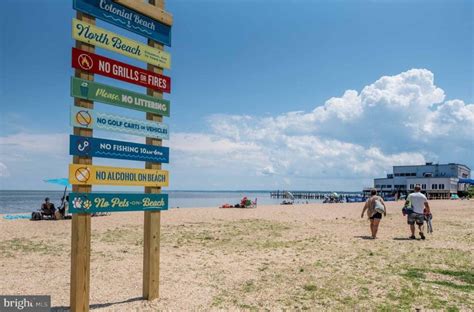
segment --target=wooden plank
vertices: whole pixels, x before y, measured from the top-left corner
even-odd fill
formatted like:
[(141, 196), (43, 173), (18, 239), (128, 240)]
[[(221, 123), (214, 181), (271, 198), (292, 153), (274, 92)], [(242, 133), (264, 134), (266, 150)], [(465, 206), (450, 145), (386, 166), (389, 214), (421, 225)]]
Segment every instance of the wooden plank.
[[(148, 300), (153, 300), (159, 298), (160, 257), (160, 238), (161, 214), (160, 210), (155, 212), (144, 212), (144, 242), (143, 297)], [(164, 9), (164, 0), (150, 0), (150, 7)], [(162, 122), (162, 116), (151, 113), (146, 113), (146, 119), (159, 122)], [(163, 140), (146, 137), (146, 144), (161, 146)], [(161, 163), (145, 162), (145, 168), (161, 170)], [(162, 98), (163, 94), (148, 87), (147, 94), (157, 98)], [(148, 64), (147, 69), (158, 74), (162, 74), (163, 70), (155, 65)], [(145, 193), (160, 193), (162, 188), (156, 187), (145, 187)], [(162, 45), (152, 40), (148, 40), (148, 45), (152, 47), (160, 50), (164, 49)], [(133, 2), (135, 4), (139, 2)]]
[[(71, 231), (71, 264), (70, 287), (70, 310), (73, 312), (82, 312), (89, 311), (90, 273), (91, 230), (91, 218), (90, 214), (76, 214), (72, 216)], [(73, 103), (77, 106), (93, 109), (93, 102), (81, 99), (75, 98)], [(73, 164), (92, 164), (92, 158), (88, 157), (73, 156)], [(76, 69), (75, 74), (76, 77), (88, 80), (93, 80), (94, 76), (86, 72)], [(83, 185), (73, 185), (73, 192), (82, 192), (86, 193), (91, 192), (91, 186)], [(74, 134), (84, 136), (92, 136), (93, 133), (91, 129), (74, 128)], [(95, 24), (95, 19), (85, 14), (77, 12), (77, 19), (82, 20), (91, 24)], [(90, 45), (82, 43), (76, 41), (76, 47), (85, 51), (94, 52), (94, 47)]]
[(142, 1), (136, 0), (113, 0), (116, 2), (140, 13), (146, 15), (167, 25), (172, 26), (173, 24), (173, 16), (169, 13), (164, 10), (164, 0), (156, 1), (156, 5), (152, 4), (148, 4)]
[(92, 44), (99, 48), (102, 48), (117, 53), (145, 62), (150, 63), (169, 69), (171, 66), (171, 57), (169, 53), (150, 48), (149, 46), (139, 41), (137, 41), (99, 27), (93, 25), (77, 19), (72, 19), (73, 29), (72, 33), (74, 39), (88, 44)]

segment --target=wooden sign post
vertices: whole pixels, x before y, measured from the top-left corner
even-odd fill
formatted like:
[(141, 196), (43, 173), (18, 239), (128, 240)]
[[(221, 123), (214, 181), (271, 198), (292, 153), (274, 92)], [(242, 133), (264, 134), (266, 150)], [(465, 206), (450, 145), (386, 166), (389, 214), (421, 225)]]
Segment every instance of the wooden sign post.
[[(144, 247), (143, 270), (143, 297), (148, 300), (159, 298), (159, 282), (160, 260), (160, 238), (161, 216), (161, 211), (155, 211), (151, 212), (147, 211), (144, 214)], [(162, 116), (151, 113), (146, 113), (146, 119), (151, 121), (162, 122)], [(161, 146), (163, 140), (146, 137), (146, 144)], [(161, 170), (161, 164), (146, 161), (145, 168)], [(148, 39), (148, 45), (153, 48), (164, 50), (163, 45), (153, 40)], [(147, 94), (154, 97), (162, 98), (162, 92), (158, 92), (151, 88), (147, 88)], [(147, 69), (155, 73), (162, 74), (163, 70), (155, 65), (148, 64)], [(161, 192), (161, 188), (157, 187), (145, 187), (145, 193), (150, 193), (152, 194)], [(164, 0), (150, 0), (150, 4), (163, 9), (164, 7)]]
[[(73, 214), (72, 221), (71, 250), (71, 265), (70, 288), (70, 308), (72, 312), (81, 311), (89, 311), (90, 275), (91, 230), (91, 214)], [(93, 109), (93, 102), (75, 97), (74, 102), (75, 106)], [(75, 73), (75, 77), (87, 80), (94, 80), (94, 75), (76, 68)], [(74, 135), (78, 135), (88, 137), (92, 137), (93, 133), (92, 129), (87, 129), (74, 127)], [(92, 157), (73, 156), (73, 164), (92, 164)], [(89, 193), (91, 190), (91, 185), (73, 185), (73, 192)], [(95, 24), (95, 19), (85, 14), (78, 12), (76, 16), (78, 20), (84, 21), (90, 24)], [(89, 52), (95, 52), (94, 46), (76, 41), (76, 48)]]
[[(169, 116), (169, 101), (163, 100), (163, 92), (170, 92), (170, 78), (163, 76), (163, 68), (171, 68), (171, 56), (165, 52), (163, 44), (149, 38), (147, 45), (116, 34), (95, 26), (95, 16), (110, 22), (110, 16), (103, 13), (99, 0), (74, 0), (75, 7), (78, 11), (73, 22), (73, 36), (77, 39), (72, 54), (72, 65), (75, 70), (75, 76), (72, 80), (71, 93), (74, 97), (74, 105), (71, 109), (71, 124), (75, 129), (70, 141), (70, 153), (73, 157), (73, 163), (69, 168), (69, 182), (74, 186), (69, 201), (72, 215), (70, 301), (71, 312), (89, 311), (91, 235), (91, 213), (105, 211), (144, 211), (143, 298), (149, 300), (159, 298), (160, 242), (161, 210), (168, 210), (168, 194), (161, 194), (161, 186), (168, 186), (168, 172), (161, 169), (161, 163), (169, 161), (168, 148), (162, 147), (162, 139), (168, 139), (168, 129), (166, 125), (161, 124), (163, 116)], [(112, 6), (120, 2), (125, 6), (118, 11), (111, 11), (111, 15), (126, 9), (137, 20), (154, 19), (153, 23), (168, 31), (158, 37), (166, 44), (170, 45), (172, 16), (164, 10), (164, 0), (149, 0), (148, 4), (140, 0), (117, 0), (108, 4)], [(92, 100), (146, 112), (146, 121), (131, 119), (126, 116), (112, 115), (95, 111)], [(93, 128), (129, 133), (146, 137), (146, 145), (105, 139), (93, 138)], [(148, 87), (146, 95), (94, 82), (94, 73)], [(144, 194), (128, 194), (90, 193), (93, 184), (145, 186)], [(92, 166), (92, 157), (99, 157), (145, 161), (145, 169), (98, 166)], [(146, 70), (95, 54), (95, 46), (103, 48), (148, 62)], [(122, 68), (140, 78), (140, 83), (136, 80), (102, 70), (100, 64), (108, 63)], [(120, 39), (123, 44), (137, 45), (147, 53), (141, 54), (131, 50), (126, 53), (110, 44), (112, 37)], [(126, 153), (116, 152), (110, 154), (111, 145), (137, 148)], [(115, 99), (105, 98), (95, 91), (99, 89), (118, 95)], [(118, 15), (111, 19), (116, 23), (127, 17)], [(110, 142), (110, 147), (100, 147), (98, 142)], [(101, 36), (90, 36), (89, 32), (101, 33)], [(144, 102), (151, 107), (138, 107)], [(127, 203), (122, 206), (114, 206), (119, 202)], [(102, 155), (98, 154), (100, 149), (106, 149)], [(133, 99), (139, 100), (135, 105)], [(129, 129), (135, 129), (133, 133)]]

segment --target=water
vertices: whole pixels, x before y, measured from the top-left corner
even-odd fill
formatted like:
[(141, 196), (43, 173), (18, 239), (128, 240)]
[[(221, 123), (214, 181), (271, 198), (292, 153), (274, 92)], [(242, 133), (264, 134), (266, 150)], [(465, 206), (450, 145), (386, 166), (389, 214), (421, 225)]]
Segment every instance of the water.
[[(257, 198), (259, 204), (263, 205), (274, 204), (279, 204), (283, 199), (270, 198), (270, 191), (202, 191), (169, 191), (164, 193), (169, 194), (169, 207), (189, 208), (208, 207), (218, 207), (226, 203), (234, 205), (241, 202), (242, 197), (246, 196), (253, 201)], [(0, 190), (0, 214), (11, 213), (29, 213), (40, 208), (43, 202), (45, 197), (49, 197), (51, 201), (57, 207), (59, 206), (63, 195), (63, 191), (12, 191)], [(311, 200), (308, 202), (322, 202), (318, 200)]]

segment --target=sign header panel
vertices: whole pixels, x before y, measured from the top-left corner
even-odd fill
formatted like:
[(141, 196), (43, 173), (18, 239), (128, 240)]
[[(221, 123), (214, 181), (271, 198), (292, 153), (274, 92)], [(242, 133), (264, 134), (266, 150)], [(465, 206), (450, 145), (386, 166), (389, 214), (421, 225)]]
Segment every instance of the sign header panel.
[(170, 105), (169, 101), (115, 87), (95, 82), (74, 77), (71, 77), (71, 96), (92, 101), (96, 101), (117, 106), (156, 114), (164, 116), (169, 116), (170, 112), (169, 111)]
[(117, 3), (111, 0), (74, 0), (73, 5), (74, 9), (85, 13), (110, 23), (117, 26), (133, 32), (159, 42), (167, 46), (171, 46), (171, 27), (139, 13)]
[(108, 185), (131, 186), (140, 186), (161, 187), (168, 186), (168, 171), (162, 170), (146, 169), (124, 168), (119, 167), (97, 166), (81, 164), (69, 164), (69, 183), (76, 185)]
[(168, 210), (168, 194), (124, 194), (102, 193), (69, 193), (69, 213), (89, 213), (112, 212), (137, 211), (157, 211)]
[(169, 140), (168, 125), (152, 121), (133, 119), (123, 116), (113, 115), (92, 110), (80, 107), (72, 106), (70, 120), (71, 126), (91, 129), (95, 129), (126, 133), (139, 136), (150, 137)]
[(171, 65), (171, 58), (170, 54), (152, 47), (140, 42), (132, 40), (114, 33), (88, 23), (83, 22), (73, 18), (73, 38), (76, 40), (115, 52), (137, 59), (141, 61), (161, 67), (161, 68), (170, 69)]
[(73, 48), (72, 51), (72, 67), (97, 74), (149, 88), (162, 92), (170, 93), (171, 85), (171, 81), (169, 77), (162, 75), (134, 66), (108, 58), (92, 53)]
[(173, 16), (167, 12), (163, 9), (145, 2), (133, 0), (113, 0), (116, 2), (128, 7), (133, 10), (141, 13), (161, 22), (170, 26), (174, 25), (173, 24)]
[(167, 147), (158, 146), (119, 141), (98, 138), (70, 135), (70, 155), (73, 155), (87, 157), (95, 157), (130, 160), (155, 162), (160, 163), (169, 163), (169, 148)]

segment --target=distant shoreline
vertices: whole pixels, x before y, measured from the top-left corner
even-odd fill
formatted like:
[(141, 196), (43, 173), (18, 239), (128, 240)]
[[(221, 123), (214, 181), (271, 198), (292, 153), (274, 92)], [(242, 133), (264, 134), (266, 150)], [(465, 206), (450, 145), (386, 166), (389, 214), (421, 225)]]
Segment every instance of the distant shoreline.
[[(279, 189), (265, 190), (172, 190), (164, 189), (163, 192), (190, 192), (213, 193), (269, 193), (277, 191)], [(333, 192), (338, 193), (363, 193), (360, 191), (354, 191), (332, 190), (295, 190), (281, 189), (278, 191), (282, 192), (288, 191), (289, 192), (312, 192), (329, 193)], [(64, 191), (59, 188), (56, 190), (49, 189), (47, 190), (40, 190), (18, 189), (4, 189), (0, 190), (0, 192), (60, 192)], [(120, 191), (120, 193), (135, 193), (139, 191)], [(106, 191), (100, 190), (100, 192), (106, 192), (115, 193), (118, 191)], [(68, 189), (69, 192), (73, 192), (69, 188)]]

